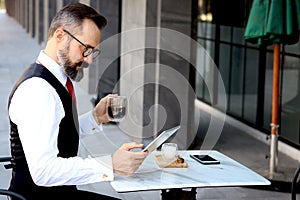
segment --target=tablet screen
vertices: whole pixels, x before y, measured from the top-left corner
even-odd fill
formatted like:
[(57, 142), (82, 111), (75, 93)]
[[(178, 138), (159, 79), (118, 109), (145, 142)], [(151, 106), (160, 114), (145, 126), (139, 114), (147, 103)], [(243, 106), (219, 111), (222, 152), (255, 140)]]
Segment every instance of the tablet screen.
[(178, 126), (174, 127), (170, 129), (164, 131), (150, 143), (141, 151), (147, 151), (151, 152), (153, 151), (166, 141), (173, 135), (175, 134), (180, 127), (181, 126)]

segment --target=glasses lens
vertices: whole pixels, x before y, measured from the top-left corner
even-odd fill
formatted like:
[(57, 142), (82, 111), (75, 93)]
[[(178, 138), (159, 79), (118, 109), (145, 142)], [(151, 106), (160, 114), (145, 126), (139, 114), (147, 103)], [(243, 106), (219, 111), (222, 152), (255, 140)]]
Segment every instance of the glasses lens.
[(94, 49), (93, 52), (93, 59), (94, 59), (102, 52), (98, 49)]
[(93, 52), (93, 48), (89, 47), (86, 47), (83, 52), (83, 57), (86, 57), (92, 54)]
[(93, 59), (97, 57), (100, 53), (100, 50), (99, 49), (95, 49), (88, 47), (87, 49), (86, 47), (83, 53), (83, 57), (86, 57), (92, 54), (93, 58)]

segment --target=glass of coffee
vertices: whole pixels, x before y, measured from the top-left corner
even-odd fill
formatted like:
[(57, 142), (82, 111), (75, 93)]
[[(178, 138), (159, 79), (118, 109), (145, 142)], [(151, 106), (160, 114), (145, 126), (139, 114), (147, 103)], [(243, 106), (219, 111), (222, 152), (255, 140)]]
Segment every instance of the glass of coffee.
[(109, 96), (107, 100), (107, 104), (106, 109), (107, 107), (107, 112), (109, 120), (115, 122), (119, 122), (123, 120), (126, 114), (127, 106), (127, 100), (126, 96)]

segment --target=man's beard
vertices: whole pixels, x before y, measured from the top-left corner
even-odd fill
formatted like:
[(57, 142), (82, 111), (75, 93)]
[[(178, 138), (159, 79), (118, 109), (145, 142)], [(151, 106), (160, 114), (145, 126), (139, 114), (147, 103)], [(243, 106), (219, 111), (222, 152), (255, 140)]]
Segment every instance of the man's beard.
[[(83, 69), (88, 67), (88, 63), (80, 61), (81, 62), (73, 63), (71, 62), (68, 56), (69, 50), (69, 46), (67, 46), (62, 50), (58, 50), (57, 54), (58, 60), (58, 64), (62, 66), (64, 68), (66, 75), (76, 82), (78, 82), (83, 78), (84, 74)], [(79, 67), (81, 68), (77, 71), (76, 68)]]

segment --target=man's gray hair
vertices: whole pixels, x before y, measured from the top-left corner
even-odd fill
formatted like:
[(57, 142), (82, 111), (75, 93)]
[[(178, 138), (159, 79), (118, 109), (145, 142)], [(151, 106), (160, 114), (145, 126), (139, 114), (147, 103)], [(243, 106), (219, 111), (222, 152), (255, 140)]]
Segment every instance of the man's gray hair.
[(59, 11), (53, 19), (50, 26), (48, 35), (48, 39), (52, 37), (55, 31), (59, 28), (65, 29), (75, 34), (75, 33), (80, 31), (81, 30), (81, 26), (84, 20), (85, 19), (89, 19), (93, 21), (97, 26), (100, 30), (106, 26), (107, 22), (106, 18), (100, 14), (95, 10), (93, 8), (81, 3), (70, 3)]

